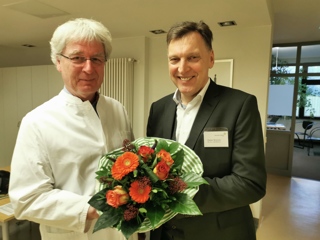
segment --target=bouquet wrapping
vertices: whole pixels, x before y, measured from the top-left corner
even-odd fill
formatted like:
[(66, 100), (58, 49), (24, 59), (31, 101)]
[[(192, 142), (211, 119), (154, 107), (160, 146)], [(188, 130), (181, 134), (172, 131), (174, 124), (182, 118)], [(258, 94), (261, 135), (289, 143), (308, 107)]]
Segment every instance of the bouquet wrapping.
[(147, 138), (140, 138), (132, 142), (124, 139), (123, 147), (108, 153), (101, 158), (96, 175), (97, 182), (95, 195), (89, 200), (89, 204), (98, 210), (100, 216), (94, 227), (94, 232), (107, 227), (114, 227), (121, 231), (127, 239), (135, 232), (146, 232), (156, 228), (173, 218), (176, 214), (197, 215), (202, 215), (198, 207), (192, 199), (199, 189), (199, 185), (204, 184), (209, 184), (202, 178), (203, 170), (202, 163), (198, 156), (188, 147), (171, 140), (159, 138)]

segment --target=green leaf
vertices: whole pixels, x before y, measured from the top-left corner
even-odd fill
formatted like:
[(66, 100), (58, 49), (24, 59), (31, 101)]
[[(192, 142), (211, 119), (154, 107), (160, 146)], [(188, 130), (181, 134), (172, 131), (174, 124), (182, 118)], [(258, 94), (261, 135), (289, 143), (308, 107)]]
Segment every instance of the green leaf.
[(169, 147), (170, 147), (170, 149), (169, 153), (171, 154), (175, 153), (178, 149), (180, 145), (178, 142), (172, 142)]
[(177, 200), (168, 204), (169, 208), (174, 212), (182, 214), (191, 215), (202, 215), (201, 211), (199, 209), (196, 204), (187, 194), (183, 193), (177, 193), (176, 195), (175, 193), (176, 199)]
[(115, 208), (110, 208), (109, 211), (103, 213), (98, 219), (94, 227), (93, 233), (101, 229), (107, 228), (116, 226), (118, 222), (122, 219), (123, 214), (119, 212), (117, 212)]
[(92, 197), (88, 202), (91, 206), (100, 211), (105, 211), (108, 207), (109, 205), (106, 204), (106, 193), (108, 189), (106, 188), (97, 193), (93, 196)]
[(160, 139), (157, 145), (155, 150), (157, 151), (155, 152), (158, 152), (162, 149), (167, 151), (168, 153), (170, 149), (169, 148), (167, 141), (163, 140)]
[(206, 180), (199, 175), (193, 172), (188, 172), (190, 173), (186, 173), (183, 175), (181, 177), (182, 180), (187, 183), (189, 189), (190, 188), (195, 187), (200, 185), (203, 184), (209, 184)]
[(158, 159), (154, 153), (154, 159), (153, 157), (152, 163), (150, 167), (150, 169), (153, 169), (158, 162)]
[(96, 171), (96, 179), (98, 179), (98, 181), (101, 177), (105, 177), (110, 175), (109, 169), (105, 167), (103, 167), (98, 171)]
[(150, 195), (153, 197), (157, 196), (161, 199), (165, 199), (168, 198), (168, 195), (166, 191), (162, 188), (153, 187), (152, 192), (154, 194)]
[(141, 224), (138, 223), (136, 219), (133, 219), (129, 221), (122, 221), (121, 226), (121, 231), (126, 238), (127, 239), (135, 232), (136, 232), (141, 225)]
[(157, 223), (159, 223), (161, 219), (162, 219), (165, 214), (165, 210), (162, 207), (158, 206), (154, 206), (150, 204), (146, 207), (147, 209), (147, 213), (146, 215), (150, 222), (153, 228), (155, 228)]
[(174, 163), (173, 168), (178, 170), (181, 171), (184, 160), (184, 151), (181, 147), (181, 149), (173, 155), (172, 156), (173, 160), (174, 158)]
[(142, 213), (146, 213), (147, 211), (147, 209), (145, 208), (139, 208), (139, 212)]
[(156, 183), (159, 179), (155, 173), (144, 163), (142, 159), (139, 159), (139, 162), (141, 167), (147, 174), (150, 179), (153, 183)]

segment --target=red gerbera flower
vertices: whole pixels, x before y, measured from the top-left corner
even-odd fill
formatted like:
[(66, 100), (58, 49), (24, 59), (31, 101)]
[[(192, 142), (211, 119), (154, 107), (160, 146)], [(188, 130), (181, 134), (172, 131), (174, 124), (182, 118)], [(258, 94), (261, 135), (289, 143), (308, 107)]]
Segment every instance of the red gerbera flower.
[(147, 182), (145, 178), (137, 180), (133, 182), (132, 182), (130, 187), (129, 190), (129, 194), (134, 201), (138, 203), (144, 203), (149, 199), (149, 195), (151, 191), (151, 187), (148, 180)]
[(139, 163), (139, 159), (137, 155), (131, 152), (125, 152), (125, 153), (118, 157), (113, 165), (111, 169), (112, 176), (117, 180), (121, 180), (124, 176), (133, 171), (138, 167)]

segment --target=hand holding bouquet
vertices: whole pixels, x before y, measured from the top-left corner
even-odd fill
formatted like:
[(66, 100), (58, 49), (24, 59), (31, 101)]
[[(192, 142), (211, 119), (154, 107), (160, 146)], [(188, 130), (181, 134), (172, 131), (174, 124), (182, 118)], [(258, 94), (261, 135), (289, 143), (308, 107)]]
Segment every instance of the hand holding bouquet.
[(131, 142), (125, 140), (122, 148), (107, 154), (102, 158), (99, 164), (99, 170), (96, 177), (98, 181), (97, 192), (88, 203), (100, 212), (100, 216), (94, 227), (94, 231), (109, 227), (114, 227), (120, 230), (127, 239), (135, 232), (145, 232), (158, 227), (178, 214), (197, 215), (202, 215), (202, 214), (192, 199), (198, 190), (200, 184), (208, 184), (201, 176), (203, 172), (202, 163), (196, 154), (189, 148), (174, 141), (160, 138), (141, 138)]

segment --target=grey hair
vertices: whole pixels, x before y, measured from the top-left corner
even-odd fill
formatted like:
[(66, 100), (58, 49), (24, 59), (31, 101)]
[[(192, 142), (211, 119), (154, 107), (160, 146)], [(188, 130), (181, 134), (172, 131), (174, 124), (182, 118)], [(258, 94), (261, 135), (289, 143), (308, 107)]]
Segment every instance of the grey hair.
[(71, 20), (57, 27), (52, 37), (50, 42), (51, 50), (51, 58), (52, 62), (56, 65), (58, 56), (64, 49), (69, 42), (88, 41), (95, 41), (95, 40), (99, 41), (103, 44), (105, 53), (106, 60), (109, 59), (112, 49), (112, 44), (111, 46), (112, 39), (111, 34), (107, 28), (101, 23), (97, 21), (90, 19), (80, 18), (76, 18), (78, 19)]

